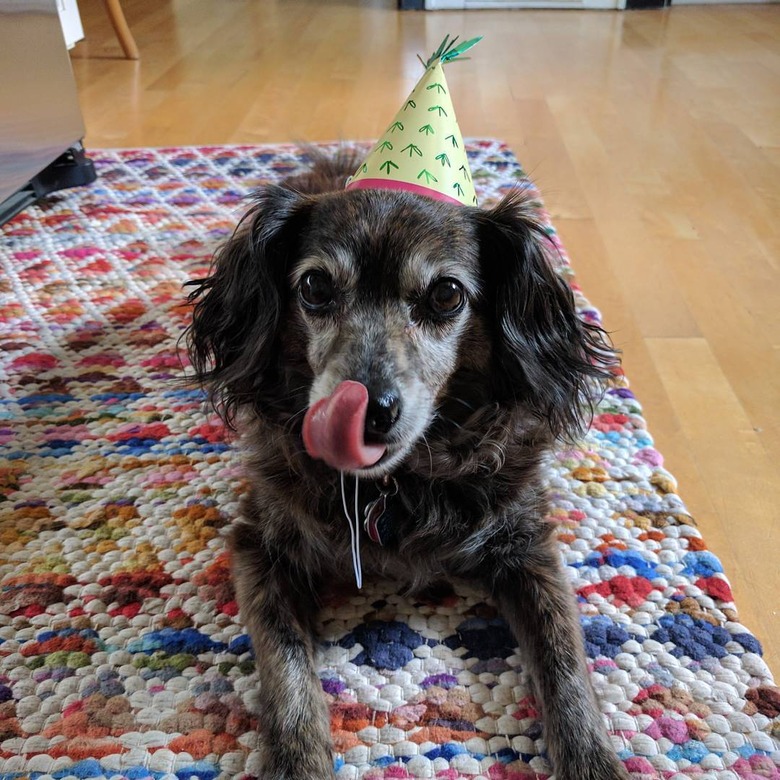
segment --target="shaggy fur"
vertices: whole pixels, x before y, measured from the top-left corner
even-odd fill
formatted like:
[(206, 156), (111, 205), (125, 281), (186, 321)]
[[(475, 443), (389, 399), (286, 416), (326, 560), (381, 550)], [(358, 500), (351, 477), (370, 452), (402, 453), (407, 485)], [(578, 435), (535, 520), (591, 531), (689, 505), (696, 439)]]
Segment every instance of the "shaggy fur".
[[(403, 405), (398, 424), (383, 438), (389, 453), (375, 466), (359, 472), (361, 508), (378, 496), (378, 478), (391, 474), (400, 489), (387, 505), (388, 531), (382, 547), (363, 538), (363, 561), (367, 573), (403, 575), (411, 587), (422, 588), (442, 578), (466, 580), (484, 587), (493, 596), (517, 639), (542, 704), (548, 750), (559, 780), (612, 780), (629, 777), (612, 750), (589, 682), (580, 624), (550, 525), (544, 521), (547, 507), (539, 463), (556, 438), (575, 435), (587, 417), (593, 389), (606, 379), (615, 359), (603, 331), (578, 319), (569, 287), (550, 269), (547, 238), (525, 193), (516, 190), (490, 211), (449, 205), (405, 193), (342, 189), (345, 177), (357, 164), (346, 151), (333, 160), (316, 157), (312, 171), (261, 191), (231, 239), (217, 252), (209, 278), (192, 282), (193, 323), (187, 335), (192, 365), (226, 422), (241, 431), (252, 488), (232, 529), (232, 561), (241, 612), (254, 646), (261, 679), (259, 699), (267, 780), (323, 780), (333, 776), (329, 722), (314, 663), (316, 615), (326, 584), (352, 580), (349, 535), (341, 503), (338, 473), (306, 455), (300, 438), (307, 407), (347, 378), (363, 382), (372, 394), (392, 387)], [(301, 305), (298, 289), (303, 273), (311, 267), (331, 275), (339, 292), (328, 312), (314, 315)], [(443, 275), (461, 283), (468, 304), (455, 317), (438, 317), (428, 308), (425, 286)]]

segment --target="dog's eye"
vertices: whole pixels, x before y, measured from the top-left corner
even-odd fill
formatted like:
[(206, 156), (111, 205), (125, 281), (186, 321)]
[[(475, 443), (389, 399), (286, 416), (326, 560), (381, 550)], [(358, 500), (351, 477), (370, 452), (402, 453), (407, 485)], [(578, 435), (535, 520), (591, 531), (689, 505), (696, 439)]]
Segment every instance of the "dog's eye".
[(431, 309), (438, 314), (443, 315), (452, 315), (458, 312), (463, 306), (465, 302), (465, 296), (463, 288), (456, 280), (449, 278), (445, 278), (437, 281), (430, 289), (428, 298)]
[(299, 288), (300, 299), (305, 307), (311, 310), (318, 310), (327, 306), (334, 301), (335, 291), (332, 279), (325, 273), (321, 271), (309, 271), (302, 277)]

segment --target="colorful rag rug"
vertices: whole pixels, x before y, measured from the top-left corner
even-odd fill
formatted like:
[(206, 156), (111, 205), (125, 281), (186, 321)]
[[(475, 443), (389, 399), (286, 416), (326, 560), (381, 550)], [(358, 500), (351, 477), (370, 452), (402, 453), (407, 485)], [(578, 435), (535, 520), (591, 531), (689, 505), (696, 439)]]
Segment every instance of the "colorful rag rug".
[[(53, 196), (4, 227), (0, 249), (0, 778), (178, 780), (258, 776), (257, 722), (249, 709), (256, 684), (251, 646), (238, 621), (221, 531), (235, 514), (242, 483), (238, 461), (219, 424), (206, 416), (200, 392), (182, 388), (177, 340), (189, 316), (182, 303), (182, 282), (204, 274), (215, 246), (232, 231), (250, 189), (298, 170), (306, 161), (292, 146), (147, 149), (93, 153), (100, 175), (95, 185)], [(548, 472), (561, 551), (579, 601), (594, 682), (618, 752), (636, 778), (780, 778), (780, 699), (755, 638), (739, 621), (721, 565), (702, 540), (646, 430), (640, 406), (626, 385), (609, 391), (584, 442), (558, 452)], [(323, 617), (322, 688), (330, 704), (338, 777), (516, 780), (549, 776), (537, 708), (508, 630), (480, 593), (462, 592), (437, 604), (409, 602), (389, 583), (329, 605)], [(480, 200), (487, 205), (512, 187), (531, 187), (508, 148), (495, 141), (470, 143), (469, 154)], [(599, 317), (577, 290), (583, 318)]]

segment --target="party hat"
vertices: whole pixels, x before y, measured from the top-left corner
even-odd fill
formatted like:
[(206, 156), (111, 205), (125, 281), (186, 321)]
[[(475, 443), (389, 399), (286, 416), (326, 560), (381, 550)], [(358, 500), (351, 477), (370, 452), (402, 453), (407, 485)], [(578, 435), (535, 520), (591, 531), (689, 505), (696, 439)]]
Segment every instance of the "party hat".
[(346, 189), (391, 189), (402, 190), (457, 204), (478, 205), (467, 157), (445, 76), (443, 65), (457, 57), (480, 41), (481, 36), (456, 45), (457, 38), (450, 40), (448, 35), (433, 55), (425, 63), (425, 72), (390, 125), (353, 176), (348, 179)]

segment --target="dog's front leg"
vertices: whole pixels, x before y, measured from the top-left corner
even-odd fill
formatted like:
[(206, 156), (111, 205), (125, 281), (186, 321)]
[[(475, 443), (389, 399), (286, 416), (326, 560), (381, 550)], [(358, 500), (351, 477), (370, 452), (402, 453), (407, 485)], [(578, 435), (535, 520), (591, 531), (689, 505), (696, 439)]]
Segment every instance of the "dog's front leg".
[(492, 572), (488, 577), (493, 594), (519, 645), (541, 703), (548, 751), (554, 765), (556, 780), (623, 780), (630, 776), (613, 751), (589, 679), (582, 633), (572, 593), (551, 533), (544, 527), (540, 537), (528, 550), (525, 546), (515, 555), (503, 548), (492, 561)]
[(263, 743), (263, 780), (326, 780), (334, 776), (328, 711), (314, 663), (316, 600), (308, 579), (299, 577), (291, 561), (276, 557), (272, 562), (266, 552), (239, 533), (234, 533), (232, 548), (233, 575), (242, 619), (251, 638), (260, 679), (259, 714)]

